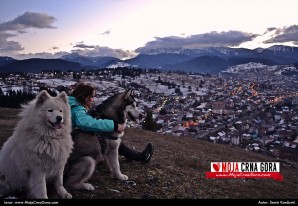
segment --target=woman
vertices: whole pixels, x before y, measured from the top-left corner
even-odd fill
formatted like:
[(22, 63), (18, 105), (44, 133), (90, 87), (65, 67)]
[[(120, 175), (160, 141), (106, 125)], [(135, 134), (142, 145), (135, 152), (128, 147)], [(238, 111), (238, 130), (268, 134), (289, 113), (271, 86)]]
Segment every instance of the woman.
[[(71, 111), (72, 125), (73, 129), (78, 128), (86, 132), (111, 132), (116, 131), (120, 133), (125, 130), (125, 124), (119, 124), (113, 120), (103, 119), (98, 119), (94, 118), (88, 114), (88, 112), (92, 106), (93, 102), (94, 102), (95, 88), (91, 83), (80, 82), (75, 85), (73, 90), (68, 98), (69, 103), (71, 107)], [(119, 154), (125, 157), (129, 161), (133, 161), (133, 160), (145, 163), (149, 162), (152, 156), (153, 152), (153, 146), (150, 142), (142, 152), (136, 151), (128, 147), (122, 142), (119, 147)]]

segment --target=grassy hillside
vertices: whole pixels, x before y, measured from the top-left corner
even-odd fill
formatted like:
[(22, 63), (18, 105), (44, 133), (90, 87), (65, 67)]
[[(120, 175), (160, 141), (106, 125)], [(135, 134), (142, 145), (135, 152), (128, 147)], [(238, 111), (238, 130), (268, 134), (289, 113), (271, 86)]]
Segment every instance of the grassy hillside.
[[(121, 156), (120, 163), (122, 172), (129, 176), (129, 181), (124, 182), (111, 177), (104, 164), (99, 164), (97, 169), (90, 182), (97, 188), (93, 192), (86, 191), (72, 192), (73, 198), (80, 199), (144, 199), (170, 199), (174, 198), (183, 199), (298, 199), (298, 166), (297, 162), (286, 161), (294, 166), (288, 166), (281, 163), (281, 172), (284, 177), (284, 181), (276, 181), (272, 179), (205, 179), (205, 172), (210, 172), (210, 162), (225, 162), (232, 161), (236, 162), (273, 161), (278, 161), (272, 158), (238, 148), (225, 145), (215, 144), (186, 137), (179, 137), (168, 135), (164, 135), (142, 130), (128, 128), (123, 140), (127, 145), (132, 146), (141, 151), (149, 141), (155, 145), (155, 151), (150, 163), (146, 165), (135, 162), (128, 163)], [(13, 128), (17, 120), (17, 114), (19, 110), (0, 108), (0, 137), (1, 145), (12, 134)]]

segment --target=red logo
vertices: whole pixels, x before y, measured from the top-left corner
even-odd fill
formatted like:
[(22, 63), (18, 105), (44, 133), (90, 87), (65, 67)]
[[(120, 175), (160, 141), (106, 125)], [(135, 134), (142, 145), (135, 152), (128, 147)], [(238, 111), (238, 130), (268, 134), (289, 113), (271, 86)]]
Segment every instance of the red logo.
[(280, 172), (280, 163), (278, 162), (211, 162), (210, 167), (211, 165), (211, 172), (206, 172), (206, 178), (272, 178), (275, 180), (282, 181), (283, 177)]
[(213, 163), (212, 165), (214, 170), (217, 172), (220, 170), (220, 163), (215, 163), (217, 164)]

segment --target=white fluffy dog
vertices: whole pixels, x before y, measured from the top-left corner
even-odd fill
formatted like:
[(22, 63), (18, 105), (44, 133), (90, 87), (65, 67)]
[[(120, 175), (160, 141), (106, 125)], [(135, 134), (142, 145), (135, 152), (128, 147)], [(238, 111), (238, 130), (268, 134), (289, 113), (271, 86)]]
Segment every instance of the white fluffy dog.
[(0, 152), (0, 194), (5, 194), (17, 191), (27, 191), (27, 198), (48, 199), (47, 190), (47, 183), (53, 184), (55, 191), (62, 198), (71, 199), (72, 195), (66, 191), (63, 185), (63, 174), (65, 165), (73, 147), (73, 142), (71, 136), (71, 125), (70, 108), (68, 104), (67, 96), (65, 92), (60, 93), (57, 97), (52, 97), (44, 90), (39, 93), (35, 100), (31, 101), (28, 105), (23, 106), (23, 110), (20, 114), (21, 118), (16, 127), (13, 134), (4, 144)]

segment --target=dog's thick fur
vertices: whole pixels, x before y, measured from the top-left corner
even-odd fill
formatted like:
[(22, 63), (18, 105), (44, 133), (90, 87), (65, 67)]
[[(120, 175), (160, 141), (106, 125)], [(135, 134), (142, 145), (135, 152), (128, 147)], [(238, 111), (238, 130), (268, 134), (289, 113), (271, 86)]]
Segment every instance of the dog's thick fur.
[(31, 101), (28, 105), (24, 105), (20, 116), (21, 118), (16, 127), (12, 135), (4, 144), (0, 152), (0, 194), (7, 194), (17, 192), (25, 192), (27, 198), (44, 199), (48, 199), (47, 188), (47, 184), (51, 183), (57, 194), (62, 198), (72, 198), (71, 194), (67, 192), (63, 185), (63, 174), (65, 165), (73, 147), (73, 142), (71, 136), (71, 125), (70, 108), (68, 102), (67, 96), (65, 92), (60, 93), (57, 97), (52, 97), (44, 90), (37, 95), (35, 100)]
[[(80, 130), (74, 130), (72, 134), (74, 145), (74, 149), (67, 164), (65, 176), (65, 186), (68, 188), (78, 190), (94, 190), (94, 188), (91, 184), (87, 182), (92, 175), (99, 161), (105, 161), (111, 172), (120, 180), (127, 180), (129, 177), (121, 173), (118, 157), (118, 149), (121, 142), (121, 138), (124, 134), (124, 132), (120, 133), (114, 132), (107, 135), (119, 138), (117, 140), (103, 139), (99, 140), (96, 134), (84, 132)], [(133, 90), (129, 89), (122, 93), (120, 93), (108, 98), (95, 108), (90, 114), (95, 118), (108, 119), (114, 120), (121, 124), (126, 123), (127, 118), (136, 121), (142, 116), (141, 112), (136, 107), (136, 103), (133, 94)]]

